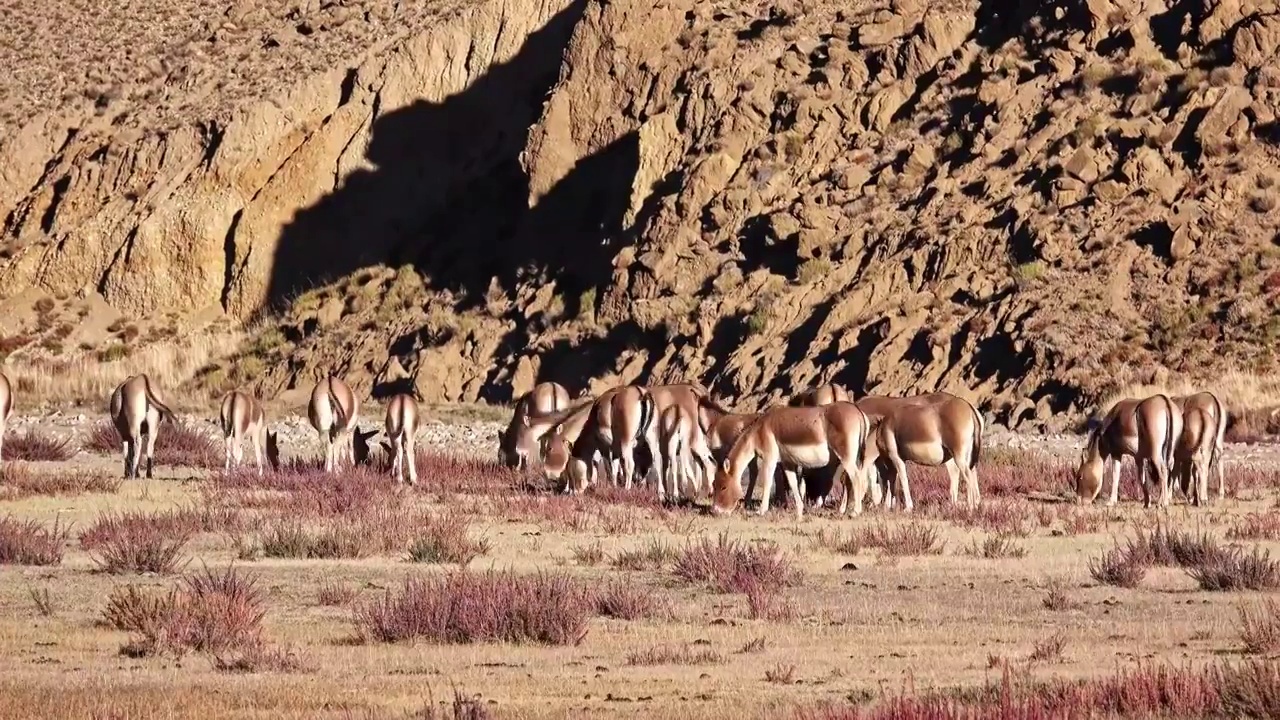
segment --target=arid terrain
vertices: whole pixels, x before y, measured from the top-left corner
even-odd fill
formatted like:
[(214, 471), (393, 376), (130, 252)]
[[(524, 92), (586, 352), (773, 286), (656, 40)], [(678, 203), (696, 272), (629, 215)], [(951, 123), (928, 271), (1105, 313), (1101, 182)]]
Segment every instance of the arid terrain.
[[(1173, 717), (1265, 717), (1276, 711), (1273, 654), (1280, 650), (1280, 608), (1267, 599), (1280, 587), (1280, 563), (1266, 555), (1280, 543), (1280, 460), (1272, 447), (1227, 446), (1229, 498), (1210, 507), (1143, 511), (1129, 469), (1118, 508), (1069, 503), (1071, 441), (994, 435), (981, 466), (984, 502), (976, 512), (950, 506), (941, 472), (914, 470), (915, 518), (874, 508), (855, 520), (821, 508), (800, 519), (778, 506), (765, 517), (712, 518), (699, 506), (663, 508), (648, 491), (597, 491), (569, 498), (491, 463), (491, 435), (500, 422), (453, 417), (423, 429), (419, 487), (395, 487), (385, 471), (356, 468), (329, 479), (313, 468), (320, 446), (298, 417), (278, 414), (288, 466), (278, 472), (222, 471), (221, 446), (197, 414), (161, 431), (156, 479), (119, 481), (119, 459), (96, 414), (40, 418), (9, 429), (0, 486), (0, 653), (7, 670), (0, 682), (0, 717), (382, 717), (541, 718), (545, 717), (886, 718), (998, 716), (999, 699), (977, 690), (1003, 686), (1019, 717), (1134, 714)], [(463, 567), (450, 591), (405, 582), (438, 582)], [(537, 588), (509, 588), (502, 582), (542, 582)]]

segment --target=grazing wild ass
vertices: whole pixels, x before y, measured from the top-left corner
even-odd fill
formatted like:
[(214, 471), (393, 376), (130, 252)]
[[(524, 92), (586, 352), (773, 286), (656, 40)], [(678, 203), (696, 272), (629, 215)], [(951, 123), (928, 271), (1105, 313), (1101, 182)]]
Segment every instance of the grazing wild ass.
[[(138, 477), (138, 470), (141, 453), (145, 450), (147, 459), (146, 468), (146, 478), (152, 479), (154, 447), (160, 422), (164, 419), (174, 420), (174, 413), (154, 395), (147, 374), (139, 374), (128, 378), (115, 388), (109, 400), (108, 411), (114, 425), (123, 441), (124, 459), (124, 475), (126, 479)], [(142, 443), (145, 435), (145, 449)]]
[[(1222, 457), (1227, 418), (1226, 410), (1217, 396), (1208, 390), (1185, 396), (1174, 396), (1170, 398), (1184, 413), (1191, 409), (1198, 409), (1205, 412), (1211, 424), (1209, 426), (1213, 440), (1210, 462), (1210, 471), (1218, 477), (1218, 496), (1220, 500), (1225, 498), (1225, 475), (1222, 463)], [(1206, 492), (1201, 502), (1208, 503), (1207, 489), (1208, 477), (1205, 478)]]
[(224, 469), (228, 470), (240, 464), (243, 458), (243, 439), (248, 437), (252, 445), (259, 477), (263, 474), (263, 459), (264, 449), (268, 461), (274, 471), (279, 468), (279, 450), (277, 433), (268, 430), (267, 421), (263, 407), (254, 397), (238, 390), (225, 394), (221, 403), (219, 420), (224, 439)]
[(1139, 468), (1139, 482), (1143, 490), (1144, 508), (1151, 507), (1153, 483), (1158, 482), (1160, 491), (1159, 502), (1160, 507), (1167, 507), (1171, 502), (1173, 481), (1172, 472), (1174, 465), (1176, 448), (1182, 435), (1182, 413), (1167, 395), (1156, 394), (1141, 401), (1135, 408), (1135, 417), (1138, 436), (1138, 452), (1136, 456)]
[[(3, 443), (3, 437), (7, 427), (7, 423), (12, 413), (13, 406), (12, 387), (10, 381), (4, 373), (0, 372), (0, 449), (2, 449)], [(0, 460), (2, 460), (2, 452), (0, 452)]]
[(866, 456), (868, 467), (880, 462), (885, 470), (892, 468), (895, 482), (893, 492), (886, 496), (890, 508), (896, 495), (902, 499), (904, 513), (914, 509), (906, 467), (907, 462), (928, 466), (943, 466), (948, 473), (951, 503), (958, 505), (960, 482), (965, 481), (967, 506), (974, 509), (981, 503), (977, 467), (980, 458), (985, 424), (976, 408), (963, 398), (947, 393), (932, 393), (911, 398), (889, 398), (890, 402), (883, 402), (884, 398), (863, 398), (858, 404), (873, 425), (867, 445)]
[(1209, 504), (1209, 476), (1216, 437), (1217, 426), (1209, 411), (1203, 407), (1188, 405), (1182, 413), (1182, 431), (1175, 445), (1172, 478), (1177, 481), (1184, 496), (1193, 504), (1199, 506)]
[(852, 495), (855, 514), (861, 514), (865, 480), (864, 450), (869, 424), (865, 415), (852, 403), (838, 402), (827, 405), (814, 407), (779, 407), (768, 410), (748, 426), (733, 445), (718, 469), (714, 484), (711, 512), (718, 515), (731, 511), (743, 496), (742, 477), (752, 459), (759, 460), (759, 474), (764, 484), (758, 515), (767, 512), (770, 502), (774, 473), (777, 467), (782, 466), (798, 518), (804, 514), (795, 470), (805, 468), (825, 467), (834, 460), (839, 462), (846, 481), (845, 501), (841, 505), (841, 514), (847, 509), (847, 501)]
[[(1102, 489), (1105, 474), (1110, 475), (1110, 491), (1106, 506), (1114, 506), (1118, 501), (1121, 462), (1124, 456), (1132, 456), (1143, 471), (1143, 459), (1153, 452), (1160, 456), (1163, 440), (1167, 437), (1177, 438), (1181, 434), (1179, 422), (1178, 432), (1171, 433), (1172, 420), (1170, 416), (1176, 407), (1166, 396), (1160, 395), (1149, 398), (1128, 398), (1117, 401), (1100, 421), (1090, 421), (1090, 427), (1075, 476), (1077, 502), (1092, 502)], [(1150, 437), (1143, 439), (1139, 426), (1138, 407), (1146, 403), (1145, 412), (1151, 415), (1141, 424), (1144, 431), (1161, 433), (1160, 438)], [(1150, 495), (1147, 486), (1143, 483), (1144, 495)], [(1142, 454), (1145, 447), (1148, 455)]]
[(416, 484), (417, 478), (414, 443), (418, 425), (418, 406), (414, 398), (408, 394), (400, 393), (392, 396), (388, 402), (384, 422), (384, 429), (387, 439), (383, 441), (384, 448), (393, 458), (393, 469), (397, 482), (403, 482), (406, 463), (408, 467), (408, 483), (412, 485)]
[[(520, 397), (515, 403), (513, 416), (506, 429), (497, 434), (499, 449), (499, 461), (505, 466), (522, 470), (528, 466), (530, 455), (539, 453), (541, 435), (530, 422), (534, 418), (548, 415), (569, 408), (571, 402), (566, 387), (554, 382), (542, 382)], [(551, 426), (538, 426), (543, 432)]]
[[(592, 481), (594, 474), (601, 478), (608, 474), (603, 449), (599, 445), (598, 434), (593, 433), (584, 438), (583, 434), (595, 408), (595, 399), (589, 398), (573, 407), (535, 420), (534, 424), (545, 424), (545, 429), (540, 429), (540, 451), (543, 458), (542, 464), (544, 475), (548, 480), (565, 479), (563, 491), (568, 494), (581, 493)], [(584, 462), (576, 460), (574, 449), (580, 441), (590, 447), (579, 449), (592, 457)]]
[(359, 400), (344, 381), (330, 375), (316, 384), (311, 394), (308, 406), (308, 418), (312, 426), (318, 433), (325, 446), (325, 472), (333, 472), (345, 454), (353, 465), (365, 463), (368, 456), (368, 440), (376, 431), (364, 433), (356, 426), (359, 407)]
[[(692, 414), (682, 405), (672, 404), (664, 410), (659, 419), (660, 450), (669, 493), (673, 498), (682, 495), (694, 499), (710, 491), (714, 476), (716, 464), (708, 441), (708, 435), (699, 423), (698, 415)], [(726, 413), (719, 417), (728, 417)]]

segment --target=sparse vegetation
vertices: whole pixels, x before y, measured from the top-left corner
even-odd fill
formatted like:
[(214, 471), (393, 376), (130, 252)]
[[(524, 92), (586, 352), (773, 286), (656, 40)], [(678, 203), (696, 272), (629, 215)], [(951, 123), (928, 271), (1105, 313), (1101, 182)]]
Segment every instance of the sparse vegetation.
[(70, 529), (56, 522), (49, 528), (34, 520), (20, 520), (10, 516), (0, 517), (0, 564), (11, 565), (56, 565), (61, 563), (63, 555), (63, 547)]

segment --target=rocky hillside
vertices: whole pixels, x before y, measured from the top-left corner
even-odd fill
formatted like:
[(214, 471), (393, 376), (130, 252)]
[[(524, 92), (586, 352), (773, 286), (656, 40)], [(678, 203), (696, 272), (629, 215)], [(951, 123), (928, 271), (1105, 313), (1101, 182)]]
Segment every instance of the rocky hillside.
[(1280, 284), (1280, 10), (1275, 2), (1107, 0), (1014, 3), (964, 0), (710, 2), (693, 0), (487, 0), (458, 5), (242, 2), (204, 20), (176, 60), (146, 70), (146, 79), (65, 91), (76, 97), (31, 119), (57, 92), (23, 93), (0, 139), (4, 293), (98, 294), (124, 315), (220, 312), (256, 323), (250, 345), (196, 379), (212, 390), (247, 381), (270, 396), (334, 370), (374, 395), (412, 387), (425, 400), (505, 400), (543, 378), (579, 388), (624, 380), (696, 379), (749, 406), (828, 379), (873, 392), (960, 390), (1012, 425), (1059, 426), (1123, 384), (1275, 370)]

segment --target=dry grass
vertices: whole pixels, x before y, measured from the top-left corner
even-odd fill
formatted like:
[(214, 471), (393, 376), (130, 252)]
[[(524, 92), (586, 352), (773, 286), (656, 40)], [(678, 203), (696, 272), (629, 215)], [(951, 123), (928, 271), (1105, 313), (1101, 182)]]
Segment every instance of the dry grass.
[(719, 533), (716, 542), (703, 538), (686, 546), (676, 559), (673, 572), (677, 578), (686, 583), (704, 583), (721, 592), (746, 592), (755, 587), (772, 587), (793, 586), (802, 582), (803, 574), (793, 559), (784, 555), (776, 544), (766, 543), (748, 546), (729, 538), (728, 533)]
[(723, 656), (708, 648), (698, 648), (687, 645), (677, 646), (668, 646), (664, 645), (629, 654), (627, 658), (627, 664), (634, 666), (683, 665), (695, 665), (718, 664), (724, 662)]
[[(156, 435), (154, 461), (156, 465), (219, 469), (223, 467), (225, 460), (221, 443), (215, 439), (211, 430), (199, 424), (184, 420), (175, 422), (162, 422)], [(123, 440), (111, 420), (103, 419), (90, 429), (85, 445), (86, 449), (105, 455), (121, 455)], [(140, 472), (145, 470), (145, 459), (139, 464)]]
[(102, 493), (113, 494), (119, 491), (122, 480), (95, 471), (58, 469), (43, 471), (34, 470), (26, 465), (7, 463), (0, 470), (0, 500), (12, 500), (34, 496), (66, 496), (90, 493)]
[(6, 459), (33, 462), (60, 462), (70, 460), (78, 450), (71, 437), (62, 437), (43, 431), (32, 429), (26, 429), (21, 431), (12, 433), (4, 440), (3, 451)]
[(1269, 654), (1280, 651), (1280, 608), (1272, 598), (1266, 598), (1262, 602), (1254, 604), (1252, 608), (1244, 604), (1239, 605), (1239, 633), (1246, 652), (1252, 654)]
[[(1100, 418), (1119, 400), (1131, 397), (1145, 397), (1158, 393), (1173, 395), (1184, 395), (1207, 390), (1216, 394), (1225, 407), (1230, 418), (1228, 430), (1232, 431), (1231, 425), (1239, 418), (1251, 418), (1260, 415), (1269, 418), (1275, 410), (1280, 409), (1280, 374), (1261, 374), (1239, 371), (1231, 371), (1215, 375), (1211, 379), (1197, 380), (1177, 378), (1160, 385), (1137, 383), (1126, 385), (1105, 398), (1098, 404), (1095, 416)], [(1250, 433), (1258, 432), (1256, 420), (1248, 424), (1254, 426)]]
[(461, 571), (439, 577), (406, 579), (399, 595), (388, 592), (382, 599), (365, 604), (357, 609), (355, 619), (360, 637), (367, 642), (399, 642), (417, 638), (447, 644), (493, 641), (555, 645), (576, 644), (585, 636), (593, 600), (585, 587), (562, 575), (541, 574), (531, 577), (493, 572), (478, 574)]
[(17, 393), (31, 403), (69, 404), (82, 403), (97, 407), (104, 405), (114, 388), (130, 376), (145, 372), (151, 379), (155, 390), (170, 407), (203, 407), (209, 398), (186, 395), (177, 389), (194, 377), (199, 370), (211, 362), (229, 355), (238, 348), (244, 335), (237, 330), (215, 334), (202, 335), (176, 341), (155, 343), (116, 360), (103, 361), (93, 357), (83, 357), (66, 360), (11, 360), (4, 368)]
[(10, 516), (0, 518), (0, 564), (11, 565), (56, 565), (62, 562), (64, 545), (70, 530), (56, 521), (50, 528), (33, 519), (20, 520)]

